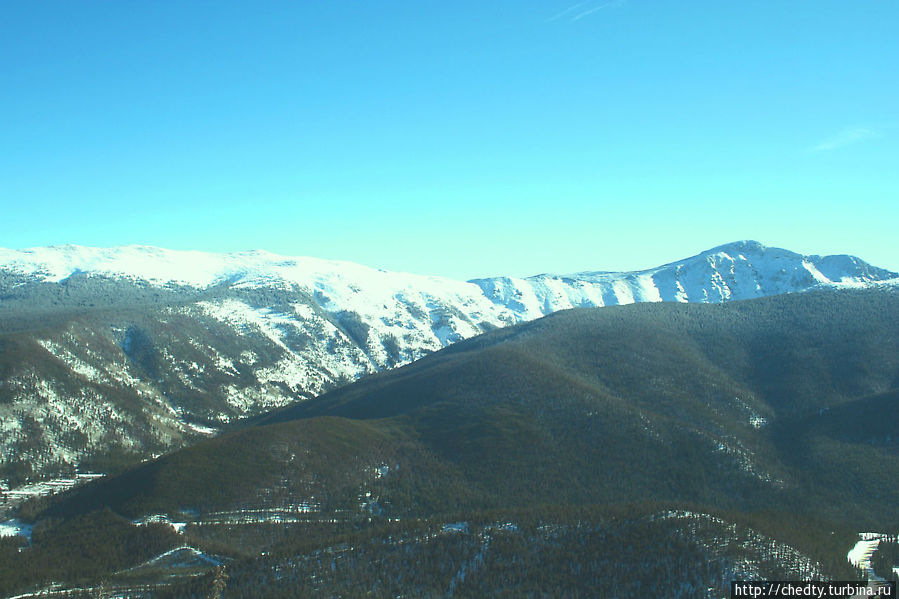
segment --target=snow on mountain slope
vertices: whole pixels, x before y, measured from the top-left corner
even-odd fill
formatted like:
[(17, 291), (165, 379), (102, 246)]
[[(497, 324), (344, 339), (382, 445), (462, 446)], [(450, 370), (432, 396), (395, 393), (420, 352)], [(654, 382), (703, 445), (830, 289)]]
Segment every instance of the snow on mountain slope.
[(897, 278), (899, 274), (874, 267), (851, 255), (806, 256), (778, 248), (769, 248), (755, 241), (741, 241), (717, 247), (687, 259), (646, 270), (631, 272), (585, 272), (562, 276), (546, 274), (523, 278), (502, 277), (479, 279), (466, 283), (440, 277), (383, 271), (353, 263), (304, 257), (287, 257), (259, 250), (226, 254), (173, 250), (137, 245), (112, 248), (94, 248), (70, 245), (16, 250), (0, 249), (0, 270), (31, 276), (45, 282), (62, 282), (78, 274), (129, 279), (162, 286), (181, 285), (202, 289), (221, 284), (237, 287), (290, 289), (296, 285), (319, 295), (321, 307), (330, 312), (350, 311), (386, 320), (397, 314), (390, 304), (400, 303), (417, 312), (438, 303), (457, 306), (474, 319), (500, 324), (530, 319), (562, 309), (585, 306), (602, 306), (655, 301), (716, 302), (800, 291), (820, 286), (857, 287)]
[(437, 277), (384, 271), (351, 263), (278, 255), (262, 251), (217, 254), (136, 246), (105, 248), (66, 246), (0, 251), (0, 479), (52, 473), (115, 447), (146, 456), (185, 444), (234, 419), (305, 399), (370, 373), (401, 365), (464, 338), (568, 308), (662, 301), (717, 302), (826, 287), (863, 287), (899, 277), (850, 256), (805, 256), (751, 242), (737, 242), (673, 263), (640, 272), (599, 272), (517, 278), (503, 277), (463, 282)]
[(588, 272), (562, 276), (545, 274), (522, 279), (504, 277), (475, 280), (486, 296), (498, 304), (507, 307), (523, 319), (533, 319), (558, 310), (584, 306), (604, 306), (657, 301), (692, 302), (708, 303), (752, 298), (801, 291), (819, 287), (862, 287), (896, 278), (897, 274), (868, 264), (853, 256), (806, 256), (778, 248), (768, 248), (755, 241), (740, 241), (711, 249), (696, 256), (648, 270), (633, 272)]

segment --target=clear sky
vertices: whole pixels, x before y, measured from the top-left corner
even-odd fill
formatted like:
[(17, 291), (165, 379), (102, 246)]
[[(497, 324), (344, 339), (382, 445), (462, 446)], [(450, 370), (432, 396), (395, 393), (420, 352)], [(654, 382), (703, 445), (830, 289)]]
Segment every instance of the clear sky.
[(581, 2), (380, 0), (230, 1), (60, 1), (6, 0), (0, 3), (0, 246), (15, 248), (68, 243), (103, 246), (137, 243), (181, 249), (227, 251), (261, 248), (280, 253), (349, 260), (381, 268), (464, 278), (493, 275), (647, 268), (742, 238), (806, 253), (848, 253), (899, 271), (899, 5), (896, 0), (586, 0)]

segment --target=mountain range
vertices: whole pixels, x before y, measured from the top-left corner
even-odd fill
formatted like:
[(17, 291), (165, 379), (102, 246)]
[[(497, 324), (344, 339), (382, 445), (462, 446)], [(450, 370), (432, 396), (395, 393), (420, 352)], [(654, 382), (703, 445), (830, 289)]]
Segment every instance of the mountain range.
[(21, 540), (0, 542), (0, 592), (16, 593), (80, 589), (87, 596), (187, 597), (223, 593), (225, 597), (358, 596), (520, 596), (525, 595), (723, 597), (733, 580), (858, 579), (863, 575), (846, 558), (873, 542), (879, 576), (889, 576), (899, 554), (899, 455), (895, 425), (899, 408), (899, 289), (885, 285), (864, 289), (826, 289), (716, 304), (650, 303), (563, 311), (463, 340), (406, 365), (377, 373), (323, 394), (240, 422), (231, 431), (55, 496), (26, 503), (17, 515), (33, 529), (30, 545)]
[(468, 282), (379, 270), (344, 262), (282, 256), (260, 251), (226, 254), (175, 251), (138, 245), (106, 249), (69, 246), (0, 251), (0, 479), (11, 485), (80, 468), (106, 471), (178, 448), (228, 428), (241, 419), (311, 398), (366, 375), (406, 364), (463, 339), (569, 308), (608, 306), (638, 302), (723, 302), (811, 290), (893, 285), (898, 275), (850, 256), (806, 256), (746, 240), (721, 246), (687, 259), (640, 272), (603, 272), (476, 279)]

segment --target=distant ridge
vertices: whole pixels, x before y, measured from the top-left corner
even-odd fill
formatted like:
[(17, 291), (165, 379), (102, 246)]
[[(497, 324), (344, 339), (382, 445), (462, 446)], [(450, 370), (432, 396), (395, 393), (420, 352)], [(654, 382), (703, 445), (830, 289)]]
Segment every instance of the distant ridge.
[[(16, 250), (0, 248), (0, 271), (33, 276), (44, 282), (59, 282), (78, 275), (119, 277), (166, 285), (183, 285), (200, 288), (226, 283), (253, 286), (287, 283), (312, 285), (326, 273), (337, 273), (360, 279), (381, 278), (380, 282), (420, 284), (424, 281), (449, 283), (452, 279), (387, 271), (344, 261), (281, 255), (262, 250), (223, 253), (177, 250), (141, 245), (100, 248), (69, 244)], [(899, 277), (899, 273), (876, 267), (856, 257), (848, 255), (803, 255), (785, 249), (769, 247), (753, 240), (741, 240), (715, 247), (691, 257), (648, 269), (633, 271), (588, 271), (564, 275), (548, 273), (523, 278), (501, 277), (480, 278), (469, 281), (483, 287), (485, 281), (553, 281), (607, 283), (649, 277), (658, 280), (659, 295), (664, 298), (666, 272), (709, 266), (720, 271), (722, 281), (715, 286), (720, 295), (704, 294), (705, 288), (692, 290), (694, 298), (686, 288), (672, 296), (673, 301), (710, 301), (744, 298), (738, 277), (751, 272), (758, 287), (752, 296), (798, 291), (797, 287), (823, 285), (862, 286)], [(778, 283), (782, 288), (761, 292), (761, 283)], [(788, 282), (784, 275), (793, 276)]]
[(742, 240), (719, 246), (688, 258), (645, 270), (622, 272), (593, 271), (562, 275), (545, 274), (524, 278), (498, 277), (474, 280), (491, 300), (512, 310), (527, 320), (567, 308), (665, 301), (711, 303), (798, 292), (824, 287), (859, 288), (895, 280), (899, 274), (873, 266), (855, 256), (843, 255), (820, 256), (799, 254), (785, 249), (767, 247), (756, 241)]

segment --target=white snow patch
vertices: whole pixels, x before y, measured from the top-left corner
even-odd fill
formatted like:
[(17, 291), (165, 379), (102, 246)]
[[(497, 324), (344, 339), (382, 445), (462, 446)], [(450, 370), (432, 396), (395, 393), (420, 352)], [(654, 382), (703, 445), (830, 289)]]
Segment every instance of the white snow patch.
[(871, 569), (871, 564), (870, 559), (880, 542), (879, 538), (870, 540), (859, 540), (853, 548), (848, 552), (847, 557), (848, 561), (854, 566), (863, 570)]
[(27, 539), (30, 543), (32, 530), (33, 526), (16, 519), (12, 519), (4, 522), (0, 522), (0, 537), (10, 537), (21, 536)]
[(676, 293), (676, 301), (683, 303), (688, 303), (688, 297), (685, 289), (683, 285), (680, 280), (675, 280), (677, 290)]
[(625, 280), (615, 280), (612, 284), (613, 291), (619, 305), (633, 304), (635, 301), (631, 288)]
[[(258, 330), (280, 348), (289, 351), (284, 342), (284, 333), (278, 328), (282, 326), (293, 327), (297, 326), (296, 320), (287, 315), (278, 313), (266, 308), (254, 308), (236, 299), (229, 298), (217, 303), (202, 301), (196, 304), (208, 314), (214, 318), (235, 328), (250, 326)], [(223, 367), (237, 372), (231, 361), (222, 358)]]
[(637, 296), (641, 302), (661, 302), (662, 298), (659, 290), (654, 281), (652, 273), (647, 273), (636, 276), (636, 284), (638, 292)]
[(807, 260), (802, 260), (802, 267), (809, 272), (815, 281), (819, 283), (826, 284), (830, 284), (833, 282), (825, 276), (819, 271), (816, 266)]
[(880, 533), (872, 533), (859, 533), (859, 540), (847, 554), (847, 560), (854, 566), (862, 570), (869, 581), (883, 581), (884, 579), (875, 573), (872, 565), (871, 558), (873, 554), (878, 548), (881, 540), (896, 541), (896, 536), (885, 535)]
[(210, 436), (214, 435), (218, 432), (217, 428), (205, 426), (195, 423), (187, 422), (183, 422), (184, 425), (190, 429), (201, 434)]

